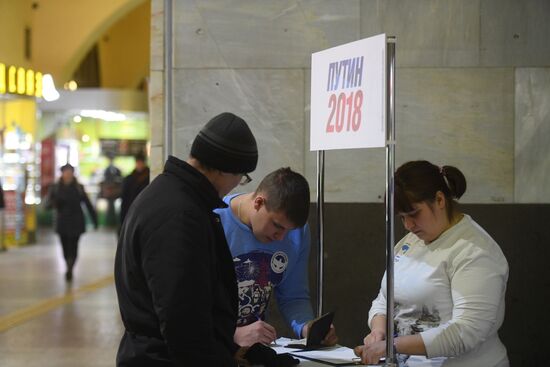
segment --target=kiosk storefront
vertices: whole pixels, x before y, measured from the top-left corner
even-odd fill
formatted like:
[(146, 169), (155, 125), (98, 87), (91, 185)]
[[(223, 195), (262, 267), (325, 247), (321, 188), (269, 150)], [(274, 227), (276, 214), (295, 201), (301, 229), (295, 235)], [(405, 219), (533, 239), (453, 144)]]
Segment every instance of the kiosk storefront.
[(10, 247), (19, 246), (34, 242), (36, 231), (36, 221), (35, 208), (39, 201), (39, 152), (39, 146), (36, 141), (37, 113), (37, 107), (36, 98), (43, 98), (43, 74), (33, 70), (0, 63), (0, 177), (4, 193), (5, 207), (0, 214), (0, 248), (4, 249)]

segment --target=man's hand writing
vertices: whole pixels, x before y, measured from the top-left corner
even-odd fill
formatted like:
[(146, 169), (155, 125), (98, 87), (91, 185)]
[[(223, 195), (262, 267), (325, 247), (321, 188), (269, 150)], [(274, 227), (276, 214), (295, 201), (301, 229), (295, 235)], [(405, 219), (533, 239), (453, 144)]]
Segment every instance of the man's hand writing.
[(276, 331), (274, 327), (267, 323), (261, 320), (255, 322), (246, 326), (237, 327), (234, 335), (234, 339), (235, 343), (241, 346), (250, 346), (257, 342), (268, 345), (277, 339)]

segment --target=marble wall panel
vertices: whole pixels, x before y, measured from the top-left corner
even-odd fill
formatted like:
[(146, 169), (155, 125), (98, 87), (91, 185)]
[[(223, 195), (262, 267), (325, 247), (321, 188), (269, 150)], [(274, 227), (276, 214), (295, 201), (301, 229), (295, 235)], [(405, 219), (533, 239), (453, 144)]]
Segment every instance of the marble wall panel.
[(151, 54), (150, 57), (150, 70), (164, 70), (164, 46), (163, 42), (164, 32), (164, 0), (151, 0), (151, 19), (150, 50)]
[[(357, 149), (333, 150), (325, 152), (325, 202), (380, 202), (384, 200), (385, 186), (385, 150), (381, 148), (373, 148), (369, 149)], [(309, 152), (306, 161), (306, 171), (311, 190), (311, 200), (316, 202), (317, 156), (317, 152)]]
[(326, 0), (287, 1), (253, 0), (225, 0), (191, 1), (175, 1), (175, 12), (174, 27), (176, 35), (174, 49), (174, 67), (179, 68), (293, 68), (308, 67), (310, 63), (310, 53), (359, 39), (359, 0), (347, 1), (343, 7), (341, 2)]
[(480, 0), (450, 0), (446, 1), (430, 0), (409, 1), (405, 0), (361, 0), (361, 38), (369, 37), (381, 33), (397, 37), (397, 56), (396, 61), (398, 67), (438, 67), (477, 66), (479, 61), (479, 35), (480, 29), (479, 14)]
[(150, 179), (151, 181), (157, 176), (162, 173), (164, 165), (165, 160), (164, 153), (164, 147), (160, 146), (152, 146), (150, 152), (148, 163), (150, 168)]
[(522, 68), (516, 69), (515, 108), (515, 201), (519, 203), (550, 203), (550, 83), (550, 68)]
[(305, 103), (304, 108), (304, 143), (303, 147), (304, 163), (304, 175), (308, 181), (310, 187), (311, 201), (315, 203), (317, 195), (316, 189), (317, 171), (317, 153), (314, 151), (310, 151), (310, 113), (311, 107), (310, 103), (311, 99), (311, 69), (304, 69), (304, 99)]
[(481, 66), (550, 66), (550, 49), (549, 45), (550, 33), (550, 2), (546, 0), (482, 0), (480, 13), (481, 35), (480, 56)]
[[(463, 202), (512, 202), (519, 194), (513, 180), (526, 175), (519, 172), (530, 153), (515, 152), (516, 158), (523, 162), (514, 170), (514, 91), (517, 100), (515, 116), (518, 120), (531, 113), (541, 113), (545, 106), (523, 92), (529, 83), (517, 84), (515, 91), (513, 68), (470, 68), (481, 64), (490, 66), (509, 65), (527, 59), (545, 63), (546, 47), (540, 41), (548, 39), (547, 4), (544, 0), (529, 0), (524, 2), (487, 0), (420, 0), (413, 2), (402, 0), (366, 0), (346, 2), (320, 1), (200, 1), (175, 1), (175, 120), (174, 153), (186, 156), (197, 130), (212, 116), (225, 110), (231, 110), (247, 118), (260, 141), (260, 168), (259, 177), (280, 165), (291, 164), (304, 172), (314, 189), (316, 178), (316, 154), (309, 151), (309, 61), (311, 52), (383, 32), (397, 36), (398, 83), (397, 88), (397, 165), (407, 160), (425, 158), (441, 164), (453, 164), (464, 170), (470, 184)], [(379, 202), (384, 196), (385, 149), (327, 151), (326, 160), (326, 201)], [(516, 139), (522, 139), (533, 132), (516, 123)], [(507, 32), (519, 35), (509, 43)], [(544, 134), (544, 124), (540, 123), (536, 129)], [(277, 104), (284, 106), (285, 112), (276, 111)], [(162, 3), (153, 0), (152, 10)], [(527, 112), (519, 114), (522, 107)]]
[(164, 88), (163, 80), (164, 74), (162, 71), (151, 71), (150, 75), (149, 90), (149, 115), (151, 130), (151, 139), (150, 137), (151, 146), (162, 146), (164, 143)]
[(247, 121), (257, 140), (259, 151), (258, 169), (251, 175), (255, 181), (248, 190), (252, 190), (266, 174), (282, 166), (289, 166), (302, 174), (304, 170), (303, 155), (304, 134), (303, 101), (303, 87), (304, 83), (303, 70), (299, 69), (290, 70), (249, 70), (239, 69), (211, 70), (181, 69), (175, 71), (174, 85), (178, 88), (174, 103), (174, 153), (179, 157), (184, 158), (188, 156), (193, 139), (202, 126), (211, 118), (221, 112), (228, 111), (235, 113)]
[(474, 203), (513, 202), (514, 101), (514, 80), (513, 69), (496, 68), (484, 69), (464, 69), (401, 69), (397, 71), (397, 146), (396, 153), (398, 164), (415, 159), (426, 159), (440, 165), (453, 165), (462, 170), (466, 177), (468, 188), (461, 201)]
[[(514, 166), (513, 156), (514, 136), (514, 77), (512, 69), (437, 69), (399, 68), (396, 73), (396, 104), (396, 167), (408, 160), (425, 159), (441, 165), (454, 165), (462, 170), (468, 180), (468, 190), (460, 201), (473, 203), (513, 202)], [(327, 151), (325, 166), (325, 201), (330, 202), (379, 202), (383, 200), (385, 185), (385, 150), (380, 148), (355, 150)], [(315, 183), (316, 171), (315, 154), (305, 152), (307, 176), (311, 183)], [(309, 132), (305, 136), (309, 147)]]

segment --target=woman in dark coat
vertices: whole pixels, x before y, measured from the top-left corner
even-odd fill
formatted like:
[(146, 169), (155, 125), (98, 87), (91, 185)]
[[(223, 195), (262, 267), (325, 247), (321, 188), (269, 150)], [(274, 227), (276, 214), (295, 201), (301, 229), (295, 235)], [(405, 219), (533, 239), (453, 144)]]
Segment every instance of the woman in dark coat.
[(96, 212), (83, 188), (74, 175), (74, 167), (68, 164), (61, 167), (62, 175), (59, 181), (50, 188), (46, 202), (47, 207), (56, 209), (55, 224), (56, 232), (59, 234), (67, 267), (65, 277), (67, 281), (71, 281), (73, 276), (73, 270), (78, 254), (78, 242), (81, 234), (85, 232), (85, 217), (81, 205), (82, 201), (86, 206), (96, 229), (98, 225)]

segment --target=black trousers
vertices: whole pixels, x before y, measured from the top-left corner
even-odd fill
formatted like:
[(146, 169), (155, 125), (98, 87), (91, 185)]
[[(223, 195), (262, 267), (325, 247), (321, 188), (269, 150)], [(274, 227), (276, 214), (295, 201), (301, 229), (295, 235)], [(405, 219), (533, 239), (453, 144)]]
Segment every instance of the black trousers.
[(78, 243), (80, 235), (61, 235), (60, 233), (60, 237), (63, 251), (64, 258), (67, 263), (73, 265), (76, 260), (78, 253)]

